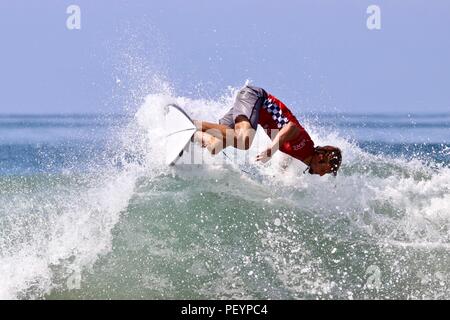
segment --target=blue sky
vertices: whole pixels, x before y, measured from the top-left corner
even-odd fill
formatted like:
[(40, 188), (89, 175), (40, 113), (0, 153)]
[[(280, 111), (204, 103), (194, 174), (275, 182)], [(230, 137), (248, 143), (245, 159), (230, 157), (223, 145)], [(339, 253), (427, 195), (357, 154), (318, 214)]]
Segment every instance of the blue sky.
[[(445, 112), (450, 110), (450, 2), (446, 0), (420, 1), (416, 0), (380, 1), (351, 0), (267, 1), (156, 0), (152, 1), (137, 0), (121, 1), (4, 0), (0, 2), (0, 38), (2, 43), (0, 53), (0, 113), (66, 113), (120, 111), (126, 107), (134, 109), (149, 91), (150, 79), (156, 75), (166, 79), (178, 94), (196, 97), (218, 97), (226, 91), (228, 86), (239, 86), (247, 79), (266, 88), (297, 110), (314, 111), (335, 111), (364, 113), (383, 112)], [(66, 25), (66, 7), (76, 3), (81, 9), (81, 30), (67, 30)], [(367, 6), (375, 4), (381, 8), (381, 30), (367, 30)]]

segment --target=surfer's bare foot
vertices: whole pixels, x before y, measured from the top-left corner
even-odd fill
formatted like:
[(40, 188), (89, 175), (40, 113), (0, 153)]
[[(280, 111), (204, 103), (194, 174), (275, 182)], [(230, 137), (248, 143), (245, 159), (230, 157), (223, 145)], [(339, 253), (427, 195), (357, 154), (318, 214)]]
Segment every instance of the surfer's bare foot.
[(207, 146), (207, 145), (204, 138), (204, 134), (202, 132), (198, 131), (197, 130), (191, 139), (192, 142), (197, 143), (203, 148), (206, 148)]

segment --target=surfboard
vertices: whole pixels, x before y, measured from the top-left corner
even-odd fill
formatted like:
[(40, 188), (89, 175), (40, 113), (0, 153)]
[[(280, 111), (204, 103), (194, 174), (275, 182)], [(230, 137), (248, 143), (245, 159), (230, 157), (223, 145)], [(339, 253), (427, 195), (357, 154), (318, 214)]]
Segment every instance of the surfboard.
[(175, 165), (176, 161), (182, 156), (184, 150), (190, 143), (190, 141), (197, 129), (190, 117), (186, 113), (185, 111), (175, 104), (170, 104), (165, 107), (165, 129), (167, 134), (166, 137), (166, 165)]

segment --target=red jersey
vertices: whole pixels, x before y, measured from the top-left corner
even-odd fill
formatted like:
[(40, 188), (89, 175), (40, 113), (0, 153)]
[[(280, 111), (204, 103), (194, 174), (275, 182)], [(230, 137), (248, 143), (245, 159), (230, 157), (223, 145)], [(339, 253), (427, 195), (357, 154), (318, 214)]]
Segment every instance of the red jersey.
[(300, 130), (300, 134), (292, 140), (286, 142), (280, 146), (279, 150), (291, 156), (304, 162), (308, 158), (314, 154), (314, 143), (308, 134), (285, 104), (272, 95), (268, 94), (267, 98), (264, 102), (260, 109), (259, 119), (259, 123), (265, 130), (268, 135), (272, 140), (275, 137), (277, 132), (290, 122), (296, 125)]

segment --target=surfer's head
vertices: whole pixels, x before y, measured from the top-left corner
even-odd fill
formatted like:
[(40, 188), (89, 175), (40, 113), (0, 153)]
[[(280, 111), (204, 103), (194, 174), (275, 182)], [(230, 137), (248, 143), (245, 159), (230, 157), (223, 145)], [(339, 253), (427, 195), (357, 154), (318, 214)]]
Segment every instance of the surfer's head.
[(341, 151), (339, 148), (331, 146), (326, 146), (322, 147), (316, 147), (315, 151), (310, 163), (309, 168), (309, 174), (318, 174), (322, 176), (326, 174), (332, 174), (336, 176), (342, 161), (342, 156)]

